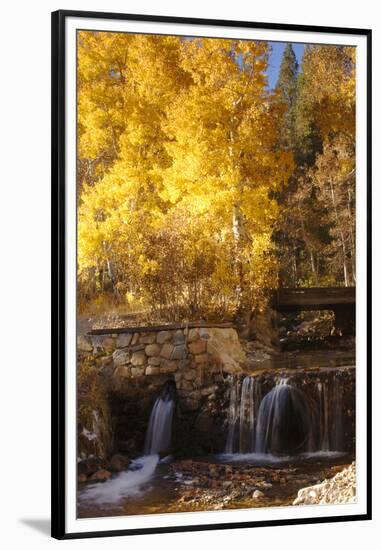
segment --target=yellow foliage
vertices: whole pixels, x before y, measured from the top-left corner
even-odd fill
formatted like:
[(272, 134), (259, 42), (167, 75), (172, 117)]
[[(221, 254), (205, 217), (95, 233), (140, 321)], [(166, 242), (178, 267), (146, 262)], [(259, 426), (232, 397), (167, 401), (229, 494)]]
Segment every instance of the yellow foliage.
[(286, 183), (294, 166), (291, 154), (277, 149), (282, 108), (267, 87), (268, 46), (266, 42), (142, 35), (80, 31), (78, 35), (78, 150), (79, 164), (78, 269), (82, 298), (107, 291), (107, 284), (130, 300), (146, 299), (155, 307), (174, 306), (173, 315), (180, 315), (181, 308), (196, 312), (208, 308), (234, 309), (243, 300), (255, 300), (256, 289), (276, 285), (276, 272), (271, 237), (278, 210), (277, 203), (270, 197)]

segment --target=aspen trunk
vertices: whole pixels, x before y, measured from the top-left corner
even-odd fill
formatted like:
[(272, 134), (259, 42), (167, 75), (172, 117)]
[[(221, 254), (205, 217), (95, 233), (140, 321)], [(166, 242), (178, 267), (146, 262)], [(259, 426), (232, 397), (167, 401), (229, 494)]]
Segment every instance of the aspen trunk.
[(232, 221), (232, 229), (234, 241), (234, 251), (235, 255), (234, 262), (234, 268), (237, 279), (236, 290), (235, 288), (236, 298), (237, 310), (241, 309), (243, 304), (244, 286), (243, 257), (242, 259), (244, 242), (244, 217), (239, 204), (233, 204)]
[(332, 179), (330, 179), (330, 183), (331, 197), (336, 219), (337, 226), (339, 231), (342, 250), (343, 258), (343, 269), (344, 283), (346, 287), (349, 286), (349, 281), (347, 265), (346, 261), (347, 253), (345, 241), (344, 236), (340, 222), (338, 213), (335, 193)]

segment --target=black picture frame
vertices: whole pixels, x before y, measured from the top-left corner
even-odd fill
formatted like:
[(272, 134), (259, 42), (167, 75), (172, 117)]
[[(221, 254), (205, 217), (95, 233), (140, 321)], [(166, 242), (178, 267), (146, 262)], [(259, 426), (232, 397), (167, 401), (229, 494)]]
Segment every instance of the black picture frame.
[[(51, 491), (51, 533), (55, 539), (66, 539), (158, 533), (204, 531), (214, 529), (235, 529), (239, 528), (368, 520), (372, 518), (372, 488), (371, 389), (372, 377), (371, 360), (371, 309), (372, 305), (371, 276), (372, 259), (371, 242), (371, 228), (372, 130), (372, 31), (367, 29), (315, 26), (213, 19), (204, 19), (115, 13), (60, 10), (52, 13), (51, 58), (52, 92), (51, 115), (52, 119), (51, 136), (52, 261), (52, 296), (51, 336), (52, 340), (51, 431), (52, 442), (51, 451), (52, 460)], [(65, 53), (66, 49), (65, 36), (65, 25), (68, 17), (110, 20), (122, 20), (164, 23), (178, 23), (254, 29), (267, 29), (283, 31), (301, 31), (319, 33), (334, 33), (366, 36), (367, 45), (367, 149), (366, 153), (367, 167), (367, 359), (367, 431), (366, 435), (367, 455), (367, 511), (363, 514), (347, 516), (339, 515), (328, 517), (311, 517), (300, 519), (286, 519), (244, 522), (160, 527), (87, 532), (67, 532), (65, 524), (65, 348), (65, 328), (66, 324), (65, 305), (65, 261), (66, 239), (65, 216), (65, 163), (66, 159), (65, 142)]]

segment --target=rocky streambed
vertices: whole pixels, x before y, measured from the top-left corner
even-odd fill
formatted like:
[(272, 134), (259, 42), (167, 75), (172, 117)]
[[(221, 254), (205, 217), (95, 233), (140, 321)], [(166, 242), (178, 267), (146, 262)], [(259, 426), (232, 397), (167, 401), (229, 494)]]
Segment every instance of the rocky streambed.
[[(288, 506), (295, 504), (339, 503), (352, 502), (355, 497), (355, 474), (354, 465), (348, 464), (348, 455), (330, 453), (326, 455), (308, 455), (297, 457), (280, 458), (272, 457), (272, 465), (258, 457), (243, 457), (242, 461), (225, 456), (178, 460), (168, 463), (159, 463), (153, 476), (140, 485), (138, 490), (125, 494), (111, 503), (102, 501), (102, 498), (87, 499), (88, 488), (95, 487), (95, 479), (79, 486), (79, 517), (99, 517), (109, 515), (132, 515), (139, 514), (250, 508), (257, 507)], [(111, 481), (103, 482), (97, 481), (97, 487), (104, 486)], [(114, 474), (114, 483), (118, 483), (118, 474)], [(94, 494), (102, 496), (102, 489)]]
[[(344, 476), (339, 477), (345, 464), (328, 465), (324, 460), (319, 461), (305, 459), (305, 464), (296, 464), (291, 461), (279, 464), (279, 466), (253, 466), (249, 464), (210, 464), (203, 462), (184, 461), (180, 463), (173, 464), (171, 468), (171, 476), (178, 480), (188, 482), (180, 484), (177, 490), (178, 496), (178, 505), (183, 510), (210, 510), (240, 508), (282, 506), (303, 503), (294, 498), (296, 494), (301, 496), (305, 486), (314, 483), (331, 489), (332, 498), (326, 502), (333, 503), (345, 502), (346, 494), (353, 491), (352, 486), (348, 489), (343, 481)], [(338, 462), (349, 459), (341, 457)], [(308, 488), (307, 493), (311, 494), (312, 488)]]

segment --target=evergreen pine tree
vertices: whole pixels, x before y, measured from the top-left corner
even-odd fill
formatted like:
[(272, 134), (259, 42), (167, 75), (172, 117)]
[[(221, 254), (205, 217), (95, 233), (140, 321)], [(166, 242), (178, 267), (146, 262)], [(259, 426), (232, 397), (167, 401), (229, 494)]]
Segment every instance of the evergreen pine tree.
[(282, 134), (282, 141), (281, 145), (288, 150), (294, 151), (295, 145), (295, 108), (297, 97), (298, 63), (292, 46), (289, 42), (285, 48), (280, 68), (278, 80), (276, 86), (276, 90), (279, 93), (281, 101), (285, 103), (287, 107), (284, 116), (284, 126)]

